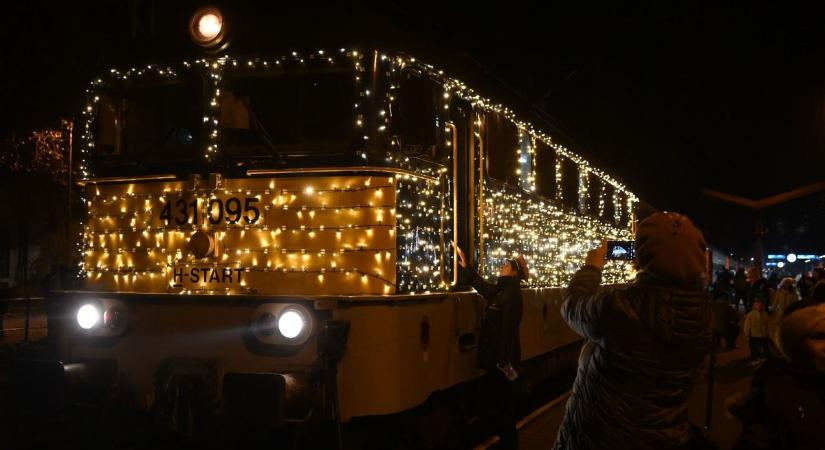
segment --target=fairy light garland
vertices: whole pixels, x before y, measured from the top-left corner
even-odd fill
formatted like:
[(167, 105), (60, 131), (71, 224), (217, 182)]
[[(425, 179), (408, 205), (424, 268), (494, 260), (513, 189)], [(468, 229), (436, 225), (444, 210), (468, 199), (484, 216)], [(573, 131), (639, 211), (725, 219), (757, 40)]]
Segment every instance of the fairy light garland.
[[(529, 285), (535, 287), (567, 285), (573, 274), (581, 265), (587, 252), (596, 246), (603, 239), (629, 240), (633, 237), (629, 230), (608, 225), (602, 222), (586, 217), (567, 213), (546, 201), (502, 183), (490, 180), (485, 185), (484, 213), (488, 224), (485, 228), (485, 253), (487, 257), (483, 272), (490, 277), (497, 275), (498, 268), (507, 260), (523, 254), (530, 264), (530, 275)], [(603, 280), (607, 283), (623, 283), (632, 275), (632, 269), (629, 262), (611, 261), (604, 267)]]
[[(174, 271), (195, 268), (222, 270), (227, 267), (250, 274), (289, 275), (297, 273), (318, 275), (313, 280), (320, 290), (325, 283), (345, 282), (383, 293), (395, 291), (396, 224), (395, 177), (354, 176), (329, 179), (252, 180), (258, 187), (183, 190), (180, 182), (140, 185), (144, 192), (133, 192), (134, 185), (101, 187), (89, 186), (86, 193), (90, 219), (84, 230), (84, 276), (98, 283), (103, 275), (119, 288), (146, 290), (147, 282), (140, 277), (147, 274), (152, 291), (165, 284)], [(259, 221), (252, 224), (246, 223), (249, 215), (237, 215), (237, 222), (206, 226), (214, 217), (213, 200), (223, 201), (233, 196), (254, 199), (259, 208)], [(214, 235), (218, 250), (214, 259), (199, 260), (190, 254), (187, 247), (189, 238), (202, 229)], [(198, 213), (179, 225), (164, 225), (157, 213), (167, 204), (183, 198)], [(266, 291), (265, 284), (234, 287), (232, 291), (249, 288)], [(166, 289), (175, 292), (192, 290), (182, 286), (170, 284)], [(276, 190), (276, 183), (294, 187)], [(345, 205), (356, 198), (369, 201)], [(324, 279), (324, 274), (344, 277)], [(344, 186), (337, 185), (335, 180), (344, 181)], [(160, 195), (151, 194), (158, 190), (165, 191)]]
[[(505, 259), (524, 252), (531, 264), (532, 286), (563, 286), (582, 261), (584, 253), (602, 238), (631, 239), (629, 227), (620, 226), (623, 207), (630, 223), (638, 199), (620, 183), (552, 139), (531, 124), (518, 119), (512, 110), (481, 96), (461, 82), (411, 57), (373, 55), (390, 75), (388, 86), (379, 97), (364, 84), (367, 73), (361, 52), (342, 49), (335, 58), (321, 50), (304, 57), (295, 52), (282, 58), (241, 60), (227, 56), (182, 63), (184, 68), (206, 73), (208, 92), (203, 121), (206, 128), (203, 155), (210, 162), (220, 153), (220, 102), (223, 79), (234, 72), (275, 70), (312, 63), (338, 64), (340, 59), (350, 62), (354, 69), (357, 97), (353, 105), (353, 126), (362, 145), (357, 154), (366, 163), (369, 158), (366, 150), (372, 134), (391, 148), (383, 162), (388, 167), (404, 169), (417, 175), (397, 175), (379, 186), (349, 186), (314, 190), (315, 195), (382, 193), (387, 201), (364, 202), (295, 203), (296, 199), (307, 197), (307, 189), (218, 189), (187, 194), (180, 187), (158, 195), (145, 192), (102, 195), (87, 192), (83, 199), (90, 212), (77, 250), (83, 254), (82, 273), (88, 278), (112, 277), (119, 283), (137, 283), (141, 276), (159, 280), (175, 267), (228, 265), (252, 274), (312, 275), (317, 284), (324, 284), (326, 275), (340, 276), (354, 283), (378, 283), (382, 293), (425, 292), (446, 289), (453, 255), (447, 243), (453, 234), (452, 178), (447, 174), (452, 163), (449, 155), (445, 165), (401, 154), (398, 143), (388, 133), (399, 88), (396, 77), (406, 67), (414, 67), (440, 83), (444, 90), (435, 125), (446, 149), (452, 146), (451, 127), (447, 127), (452, 96), (470, 102), (477, 111), (500, 114), (518, 126), (517, 171), (520, 189), (482, 177), (477, 207), (484, 210), (484, 223), (479, 223), (483, 271), (490, 274)], [(242, 244), (222, 246), (216, 262), (197, 261), (187, 252), (185, 242), (194, 233), (204, 228), (206, 223), (189, 223), (174, 227), (158, 225), (156, 211), (161, 204), (189, 194), (204, 221), (210, 200), (235, 194), (256, 198), (262, 207), (262, 224), (225, 224), (208, 227), (209, 231)], [(151, 65), (123, 72), (112, 69), (109, 79), (94, 79), (89, 90), (81, 143), (79, 174), (87, 180), (95, 175), (86, 161), (94, 149), (93, 126), (100, 100), (99, 90), (114, 81), (151, 77), (171, 78), (180, 76), (171, 68)], [(545, 143), (555, 154), (555, 204), (535, 195), (537, 141)], [(577, 164), (579, 214), (563, 211), (562, 165), (565, 158)], [(356, 214), (350, 221), (337, 217), (322, 224), (273, 224), (275, 213), (293, 215), (291, 221), (313, 220), (327, 214)], [(590, 213), (604, 219), (606, 184), (612, 187), (615, 226), (583, 214)], [(626, 264), (610, 263), (604, 275), (608, 282), (626, 281), (630, 273)], [(598, 211), (588, 211), (589, 174), (600, 178)], [(304, 242), (333, 235), (337, 245), (309, 246)], [(394, 246), (368, 244), (378, 232), (383, 242), (395, 242)], [(214, 291), (202, 288), (175, 288), (182, 293)], [(381, 220), (360, 221), (363, 214), (381, 216)], [(357, 263), (340, 260), (349, 256), (360, 258)], [(367, 259), (378, 265), (365, 270)], [(626, 195), (626, 204), (620, 205), (620, 194)], [(249, 285), (241, 287), (245, 292), (255, 288)], [(480, 127), (480, 116), (473, 122)]]

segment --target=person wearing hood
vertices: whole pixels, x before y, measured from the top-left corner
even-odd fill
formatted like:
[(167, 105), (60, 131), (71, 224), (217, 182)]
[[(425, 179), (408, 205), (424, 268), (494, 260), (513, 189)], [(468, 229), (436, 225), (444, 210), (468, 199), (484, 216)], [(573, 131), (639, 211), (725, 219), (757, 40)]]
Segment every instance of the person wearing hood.
[(746, 310), (750, 312), (756, 300), (761, 298), (764, 306), (767, 310), (770, 306), (770, 302), (772, 295), (770, 285), (763, 275), (762, 271), (759, 267), (751, 266), (748, 271), (748, 279), (749, 285), (748, 289)]
[(683, 215), (665, 212), (654, 214), (639, 223), (636, 233), (636, 258), (640, 271), (631, 285), (600, 290), (601, 271), (605, 263), (606, 245), (588, 252), (584, 266), (571, 279), (561, 313), (570, 327), (585, 338), (579, 361), (579, 367), (554, 448), (558, 450), (601, 449), (617, 449), (662, 450), (691, 448), (694, 429), (688, 421), (688, 398), (712, 346), (713, 315), (709, 298), (703, 281), (706, 270), (706, 246), (702, 233)]
[(776, 343), (784, 357), (768, 359), (753, 375), (750, 392), (736, 396), (728, 400), (728, 411), (742, 422), (742, 431), (733, 450), (815, 450), (825, 449), (825, 435), (822, 431), (825, 426), (825, 305), (807, 301), (799, 301), (788, 307), (780, 323)]
[(772, 304), (772, 313), (777, 324), (784, 316), (784, 311), (793, 303), (799, 300), (799, 295), (796, 290), (794, 277), (785, 277), (777, 287)]
[(463, 251), (453, 244), (456, 250), (462, 283), (471, 285), (487, 302), (480, 335), (477, 353), (477, 366), (487, 371), (485, 392), (491, 400), (493, 412), (490, 418), (501, 441), (501, 449), (518, 449), (518, 438), (514, 405), (513, 381), (518, 377), (516, 369), (521, 358), (519, 331), (523, 308), (520, 282), (529, 280), (529, 269), (523, 256), (508, 260), (500, 267), (498, 279), (495, 284), (487, 282), (467, 263)]

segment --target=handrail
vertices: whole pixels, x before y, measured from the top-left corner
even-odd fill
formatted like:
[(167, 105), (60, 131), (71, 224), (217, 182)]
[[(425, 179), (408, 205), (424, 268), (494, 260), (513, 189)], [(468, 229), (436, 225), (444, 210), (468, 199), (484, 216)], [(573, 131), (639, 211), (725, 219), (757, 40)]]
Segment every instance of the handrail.
[(283, 169), (255, 169), (247, 170), (246, 174), (249, 176), (264, 175), (273, 175), (303, 173), (328, 173), (351, 172), (380, 172), (391, 173), (420, 178), (435, 182), (439, 178), (434, 176), (413, 172), (408, 170), (390, 167), (368, 166), (348, 166), (344, 167), (307, 168)]
[[(452, 184), (453, 218), (453, 242), (458, 246), (458, 227), (459, 223), (457, 210), (458, 206), (458, 151), (457, 128), (453, 122), (448, 122), (447, 126), (451, 129), (453, 156), (452, 154), (453, 166)], [(458, 283), (458, 271), (457, 251), (453, 247), (453, 279), (449, 285), (454, 286)]]
[(111, 183), (130, 182), (153, 181), (172, 180), (176, 180), (177, 176), (173, 174), (158, 174), (156, 175), (151, 175), (128, 177), (118, 177), (98, 178), (94, 178), (77, 180), (76, 184), (80, 186), (85, 186), (88, 184), (98, 184)]
[(476, 197), (479, 203), (477, 214), (479, 219), (479, 244), (478, 251), (479, 257), (477, 263), (479, 272), (483, 274), (485, 256), (484, 253), (484, 225), (485, 221), (484, 212), (484, 201), (485, 169), (485, 162), (486, 158), (485, 151), (486, 150), (481, 127), (484, 125), (480, 115), (479, 117), (479, 130), (476, 136), (479, 144), (479, 172), (478, 191)]

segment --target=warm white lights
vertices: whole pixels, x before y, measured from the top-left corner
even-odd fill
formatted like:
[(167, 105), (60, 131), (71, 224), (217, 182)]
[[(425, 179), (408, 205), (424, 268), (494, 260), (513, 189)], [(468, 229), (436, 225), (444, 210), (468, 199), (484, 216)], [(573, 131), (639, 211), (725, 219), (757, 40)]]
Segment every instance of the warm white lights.
[[(305, 175), (297, 185), (294, 177), (250, 178), (225, 180), (229, 187), (202, 188), (189, 192), (182, 182), (89, 187), (83, 200), (90, 210), (78, 250), (83, 256), (82, 270), (89, 283), (100, 288), (143, 292), (220, 293), (232, 291), (266, 293), (295, 288), (318, 294), (427, 292), (446, 289), (453, 263), (448, 244), (453, 237), (454, 215), (452, 161), (435, 162), (404, 156), (390, 136), (395, 101), (399, 98), (397, 75), (408, 66), (426, 73), (444, 87), (438, 113), (450, 118), (451, 101), (458, 98), (471, 103), (476, 121), (472, 134), (480, 138), (487, 114), (498, 114), (519, 128), (518, 146), (511, 149), (516, 155), (519, 186), (501, 186), (485, 176), (474, 186), (476, 197), (456, 201), (472, 203), (478, 221), (474, 237), (483, 272), (490, 274), (499, 261), (524, 252), (531, 266), (531, 286), (563, 286), (582, 262), (586, 252), (602, 238), (630, 239), (637, 198), (622, 185), (527, 122), (518, 119), (511, 110), (477, 94), (461, 82), (409, 57), (381, 57), (382, 70), (391, 73), (387, 87), (368, 92), (361, 81), (368, 78), (358, 52), (342, 50), (340, 56), (335, 52), (240, 60), (228, 57), (208, 58), (183, 63), (185, 69), (205, 76), (207, 97), (202, 121), (207, 137), (201, 150), (208, 161), (219, 154), (220, 103), (223, 79), (238, 71), (286, 70), (289, 64), (349, 64), (355, 68), (355, 82), (360, 94), (352, 114), (353, 131), (375, 143), (375, 152), (386, 142), (385, 176), (364, 176), (343, 174)], [(135, 77), (177, 78), (176, 68), (147, 66), (123, 72), (116, 70), (93, 82), (84, 116), (80, 170), (84, 178), (94, 177), (84, 160), (94, 149), (94, 123), (100, 97), (95, 91)], [(181, 286), (166, 280), (174, 269), (199, 264), (244, 270), (243, 283), (217, 289), (214, 284)], [(212, 44), (225, 35), (223, 16), (215, 9), (199, 11), (193, 19), (193, 37)], [(193, 201), (198, 223), (183, 221), (178, 225), (158, 222), (163, 206), (182, 200)], [(187, 252), (187, 241), (197, 230), (214, 235), (217, 250), (198, 260)], [(237, 222), (227, 223), (215, 211), (218, 223), (208, 222), (211, 201), (226, 203), (233, 196), (242, 212)], [(298, 336), (306, 324), (300, 311), (289, 310), (278, 316), (278, 328), (285, 337)], [(624, 263), (609, 263), (604, 276), (610, 282), (626, 281), (631, 274)], [(536, 195), (537, 171), (555, 181), (555, 199)], [(357, 154), (371, 165), (380, 157), (364, 146)], [(552, 153), (547, 167), (537, 167), (537, 154)], [(569, 191), (565, 200), (562, 181), (578, 184), (578, 192)], [(454, 142), (449, 125), (443, 131), (447, 148)], [(93, 310), (86, 309), (84, 323), (91, 323)], [(562, 208), (563, 200), (574, 205), (573, 210)]]

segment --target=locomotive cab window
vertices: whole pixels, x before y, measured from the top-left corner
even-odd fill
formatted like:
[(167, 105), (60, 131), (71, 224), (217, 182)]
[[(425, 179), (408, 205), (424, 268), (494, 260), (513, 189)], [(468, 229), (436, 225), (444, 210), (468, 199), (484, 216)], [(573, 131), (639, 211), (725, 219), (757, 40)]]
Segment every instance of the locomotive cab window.
[(148, 166), (150, 171), (157, 170), (157, 166), (170, 167), (177, 163), (194, 159), (201, 140), (202, 122), (202, 90), (198, 83), (190, 79), (177, 79), (169, 81), (158, 81), (136, 82), (113, 86), (103, 90), (98, 95), (96, 115), (93, 125), (93, 132), (96, 138), (93, 154), (100, 169), (105, 172), (108, 167), (134, 166), (138, 170)]
[(294, 157), (325, 154), (343, 155), (351, 152), (355, 118), (353, 106), (355, 99), (354, 72), (348, 69), (328, 69), (324, 70), (303, 70), (272, 72), (234, 73), (227, 77), (220, 99), (220, 114), (221, 140), (223, 151), (232, 158), (245, 159), (249, 158)]
[(407, 70), (402, 72), (400, 86), (400, 94), (395, 106), (393, 125), (393, 131), (398, 137), (402, 152), (407, 155), (432, 159), (436, 158), (436, 128), (437, 124), (436, 105), (436, 97), (438, 93), (438, 87), (434, 82), (411, 71)]

